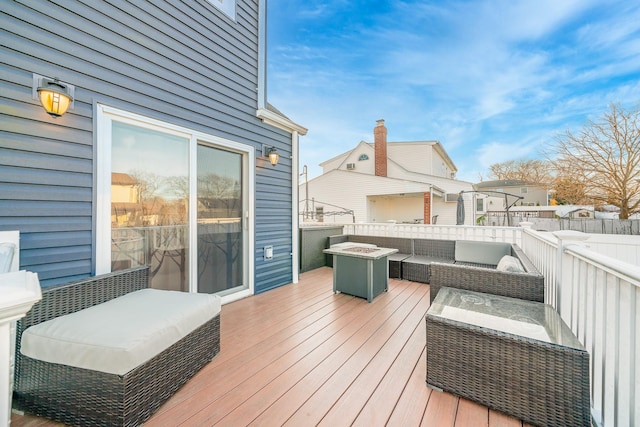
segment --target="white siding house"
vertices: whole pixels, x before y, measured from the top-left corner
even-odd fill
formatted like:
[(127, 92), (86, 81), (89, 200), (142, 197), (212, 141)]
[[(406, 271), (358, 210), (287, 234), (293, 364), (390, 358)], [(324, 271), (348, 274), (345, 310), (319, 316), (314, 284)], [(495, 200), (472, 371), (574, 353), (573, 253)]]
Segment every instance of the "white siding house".
[[(457, 169), (440, 143), (436, 141), (387, 142), (384, 121), (380, 120), (374, 130), (374, 143), (361, 142), (352, 149), (320, 164), (323, 169), (322, 175), (306, 182), (302, 182), (299, 187), (301, 221), (310, 222), (342, 223), (363, 222), (383, 222), (456, 224), (456, 202), (459, 191), (473, 191), (471, 183), (454, 179)], [(473, 224), (475, 220), (474, 209), (476, 196), (471, 192), (463, 195), (465, 203), (465, 224)]]

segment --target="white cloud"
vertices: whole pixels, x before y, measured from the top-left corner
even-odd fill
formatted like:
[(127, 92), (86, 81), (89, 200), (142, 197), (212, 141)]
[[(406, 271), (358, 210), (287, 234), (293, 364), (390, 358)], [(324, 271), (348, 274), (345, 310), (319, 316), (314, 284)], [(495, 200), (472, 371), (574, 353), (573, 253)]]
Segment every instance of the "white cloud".
[(536, 147), (562, 131), (582, 126), (589, 117), (599, 117), (613, 100), (626, 104), (638, 102), (640, 67), (640, 7), (623, 2), (604, 3), (594, 0), (554, 0), (524, 1), (498, 0), (441, 2), (419, 1), (400, 1), (380, 4), (374, 9), (365, 1), (313, 1), (300, 4), (284, 0), (268, 4), (270, 9), (282, 7), (291, 13), (278, 12), (281, 20), (275, 25), (288, 25), (292, 34), (288, 40), (269, 47), (269, 100), (295, 121), (309, 128), (309, 134), (301, 140), (301, 163), (318, 172), (317, 164), (353, 147), (361, 140), (372, 140), (372, 130), (376, 119), (385, 118), (391, 140), (440, 140), (463, 176), (473, 181), (491, 164), (520, 157), (536, 156)]

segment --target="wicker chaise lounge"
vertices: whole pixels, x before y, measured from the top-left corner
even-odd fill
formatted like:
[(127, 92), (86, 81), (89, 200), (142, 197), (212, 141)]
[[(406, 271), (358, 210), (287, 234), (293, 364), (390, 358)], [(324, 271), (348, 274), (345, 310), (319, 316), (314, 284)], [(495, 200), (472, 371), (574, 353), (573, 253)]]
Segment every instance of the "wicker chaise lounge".
[[(142, 267), (94, 277), (68, 284), (43, 289), (43, 299), (17, 324), (17, 341), (14, 394), (14, 405), (17, 409), (72, 425), (108, 425), (131, 426), (140, 425), (187, 381), (217, 354), (220, 348), (220, 314), (212, 312), (209, 319), (157, 354), (124, 374), (117, 374), (45, 361), (26, 356), (21, 351), (21, 339), (27, 328), (64, 315), (103, 308), (125, 294), (128, 299), (135, 292), (148, 287), (148, 268)], [(147, 290), (141, 292), (168, 292)]]

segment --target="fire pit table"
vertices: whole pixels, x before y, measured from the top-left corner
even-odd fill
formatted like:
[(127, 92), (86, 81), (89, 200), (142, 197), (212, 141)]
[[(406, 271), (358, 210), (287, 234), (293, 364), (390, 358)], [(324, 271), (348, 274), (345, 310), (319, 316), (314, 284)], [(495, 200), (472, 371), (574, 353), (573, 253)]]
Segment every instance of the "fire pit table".
[(376, 247), (371, 245), (352, 243), (343, 243), (324, 250), (324, 253), (333, 255), (333, 287), (334, 293), (339, 292), (363, 298), (370, 302), (379, 294), (388, 289), (388, 256), (397, 252), (398, 249)]

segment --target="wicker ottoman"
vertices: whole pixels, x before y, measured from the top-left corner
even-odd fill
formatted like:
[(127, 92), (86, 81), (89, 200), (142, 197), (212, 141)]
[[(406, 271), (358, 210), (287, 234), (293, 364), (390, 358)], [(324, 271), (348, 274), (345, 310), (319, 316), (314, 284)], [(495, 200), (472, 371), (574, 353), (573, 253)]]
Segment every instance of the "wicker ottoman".
[(426, 317), (426, 341), (427, 385), (435, 389), (447, 391), (480, 403), (536, 425), (590, 426), (589, 355), (554, 309), (546, 304), (445, 287), (439, 292)]
[(158, 354), (125, 374), (115, 374), (34, 359), (21, 353), (21, 336), (29, 327), (115, 299), (120, 296), (148, 288), (148, 267), (140, 267), (85, 279), (72, 283), (46, 288), (42, 292), (43, 298), (17, 325), (17, 341), (14, 404), (16, 408), (35, 415), (42, 416), (70, 425), (99, 425), (138, 426), (143, 422), (220, 351), (220, 317), (219, 313)]

